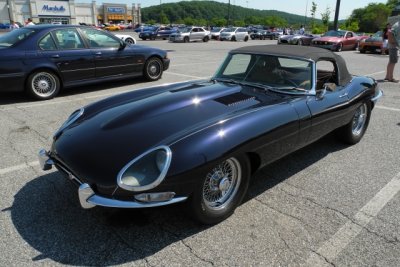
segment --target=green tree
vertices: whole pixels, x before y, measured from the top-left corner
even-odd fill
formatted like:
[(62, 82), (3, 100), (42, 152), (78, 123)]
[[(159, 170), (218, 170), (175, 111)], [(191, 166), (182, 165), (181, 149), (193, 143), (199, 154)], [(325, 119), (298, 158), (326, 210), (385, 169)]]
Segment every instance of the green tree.
[(170, 24), (170, 22), (168, 18), (164, 12), (162, 11), (161, 10), (160, 17), (160, 23), (163, 24)]
[(383, 28), (387, 22), (388, 15), (390, 16), (392, 9), (391, 5), (383, 4), (372, 3), (363, 8), (355, 9), (350, 16), (347, 21), (347, 25), (356, 22), (359, 24), (359, 31), (366, 32), (375, 32)]
[(328, 30), (329, 23), (331, 11), (329, 7), (327, 7), (325, 11), (326, 12), (321, 13), (321, 17), (322, 23), (325, 28), (325, 30)]
[(311, 11), (311, 17), (310, 26), (312, 30), (314, 27), (315, 21), (315, 17), (317, 9), (317, 4), (313, 1), (312, 3), (310, 13)]

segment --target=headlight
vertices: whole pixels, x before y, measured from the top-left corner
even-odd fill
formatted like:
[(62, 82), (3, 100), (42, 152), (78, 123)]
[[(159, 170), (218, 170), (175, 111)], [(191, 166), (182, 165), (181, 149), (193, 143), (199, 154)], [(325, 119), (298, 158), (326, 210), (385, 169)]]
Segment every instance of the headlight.
[(165, 146), (160, 146), (146, 152), (128, 163), (119, 173), (117, 178), (117, 182), (120, 187), (127, 190), (132, 191), (143, 191), (151, 189), (159, 185), (165, 177), (171, 162), (172, 153), (169, 147)]
[(74, 111), (69, 117), (56, 132), (54, 135), (55, 138), (65, 129), (72, 124), (83, 115), (84, 111), (84, 108), (81, 108), (81, 109)]

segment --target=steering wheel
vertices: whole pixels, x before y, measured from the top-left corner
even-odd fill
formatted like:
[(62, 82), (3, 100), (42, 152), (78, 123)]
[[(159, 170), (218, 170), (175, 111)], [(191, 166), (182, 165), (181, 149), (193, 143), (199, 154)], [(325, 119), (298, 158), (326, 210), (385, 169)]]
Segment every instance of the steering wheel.
[(284, 77), (283, 78), (284, 81), (289, 83), (295, 87), (298, 88), (299, 86), (296, 82), (288, 78)]

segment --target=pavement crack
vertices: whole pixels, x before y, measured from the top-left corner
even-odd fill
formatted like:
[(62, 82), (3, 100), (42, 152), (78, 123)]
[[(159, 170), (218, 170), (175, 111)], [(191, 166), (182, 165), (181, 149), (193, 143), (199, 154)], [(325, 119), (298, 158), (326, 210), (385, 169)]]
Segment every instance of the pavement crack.
[(334, 267), (336, 267), (336, 266), (333, 262), (329, 261), (326, 257), (316, 251), (312, 249), (310, 250), (319, 257), (323, 259), (325, 262)]

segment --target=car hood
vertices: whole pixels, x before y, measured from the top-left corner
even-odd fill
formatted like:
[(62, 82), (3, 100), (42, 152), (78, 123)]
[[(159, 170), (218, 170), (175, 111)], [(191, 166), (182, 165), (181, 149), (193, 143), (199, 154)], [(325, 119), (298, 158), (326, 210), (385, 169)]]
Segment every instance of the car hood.
[(366, 39), (365, 38), (365, 42), (382, 42), (382, 37), (371, 37)]
[(135, 92), (124, 94), (94, 104), (86, 108), (81, 118), (55, 138), (52, 151), (59, 160), (71, 168), (78, 177), (84, 177), (88, 179), (95, 177), (97, 181), (111, 185), (115, 184), (115, 176), (123, 166), (136, 157), (150, 149), (162, 145), (169, 145), (173, 150), (173, 144), (183, 140), (215, 125), (221, 121), (246, 114), (256, 108), (282, 103), (287, 101), (288, 96), (270, 93), (261, 90), (239, 85), (223, 83), (202, 82), (188, 84), (184, 86), (173, 86), (167, 89), (153, 89), (151, 94), (134, 97)]
[(314, 41), (318, 41), (331, 42), (338, 42), (344, 39), (340, 37), (325, 36), (327, 37), (322, 37), (314, 39)]

